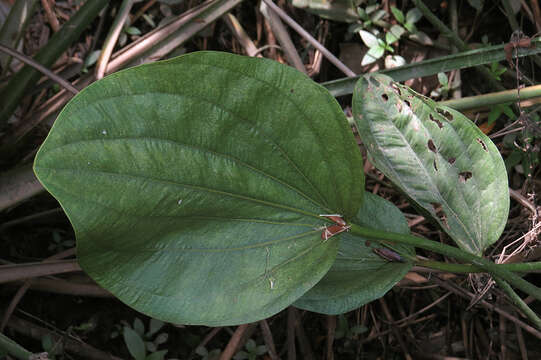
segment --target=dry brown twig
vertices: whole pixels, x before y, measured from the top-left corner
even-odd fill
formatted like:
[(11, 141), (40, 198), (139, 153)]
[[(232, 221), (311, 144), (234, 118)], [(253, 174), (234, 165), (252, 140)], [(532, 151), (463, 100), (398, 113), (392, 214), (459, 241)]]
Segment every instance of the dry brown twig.
[[(32, 278), (27, 279), (14, 296), (7, 309), (4, 313), (2, 320), (0, 324), (0, 333), (2, 333), (9, 319), (15, 308), (26, 292), (30, 287), (32, 283)], [(43, 260), (43, 262), (62, 259), (68, 257), (75, 255), (75, 247), (49, 257)]]
[(48, 21), (53, 31), (53, 32), (57, 32), (60, 28), (60, 25), (57, 18), (52, 9), (51, 5), (48, 0), (41, 0), (42, 6), (45, 12)]

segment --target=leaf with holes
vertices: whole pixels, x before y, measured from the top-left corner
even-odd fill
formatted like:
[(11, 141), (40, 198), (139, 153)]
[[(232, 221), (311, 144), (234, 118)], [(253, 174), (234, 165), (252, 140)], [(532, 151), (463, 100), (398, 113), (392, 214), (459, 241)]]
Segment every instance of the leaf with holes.
[(468, 119), (460, 113), (449, 108), (440, 106), (431, 100), (418, 94), (409, 88), (394, 82), (384, 74), (361, 78), (355, 88), (353, 100), (354, 117), (361, 137), (375, 165), (416, 204), (431, 215), (462, 249), (480, 256), (484, 250), (498, 239), (507, 221), (509, 202), (507, 175), (503, 161), (495, 145)]
[(268, 317), (288, 306), (319, 281), (332, 265), (336, 256), (339, 236), (327, 240), (321, 239), (321, 226), (332, 221), (318, 215), (324, 213), (339, 213), (350, 219), (357, 213), (363, 194), (362, 159), (350, 128), (339, 105), (326, 90), (296, 70), (273, 61), (215, 52), (199, 52), (118, 72), (87, 87), (64, 108), (36, 157), (35, 170), (40, 181), (57, 198), (68, 215), (76, 232), (78, 260), (82, 267), (95, 281), (136, 310), (165, 321), (187, 324), (224, 325), (247, 323)]
[[(403, 278), (412, 266), (411, 262), (403, 258), (399, 261), (390, 261), (378, 255), (378, 251), (383, 251), (387, 249), (376, 243), (346, 233), (341, 235), (337, 259), (329, 271), (319, 283), (294, 303), (294, 306), (307, 310), (332, 315), (341, 314), (355, 309), (369, 302), (381, 297)], [(384, 199), (371, 193), (365, 192), (363, 203), (357, 215), (352, 221), (359, 225), (398, 233), (409, 234), (409, 229), (406, 219), (399, 209), (391, 203)], [(393, 245), (393, 249), (409, 256), (415, 256), (414, 249), (408, 245)]]

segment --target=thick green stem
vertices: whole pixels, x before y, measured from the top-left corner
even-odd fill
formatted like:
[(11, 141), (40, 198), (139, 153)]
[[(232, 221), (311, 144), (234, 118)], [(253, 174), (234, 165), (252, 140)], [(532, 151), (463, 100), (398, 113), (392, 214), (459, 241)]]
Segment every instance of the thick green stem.
[(367, 228), (352, 224), (351, 229), (352, 234), (375, 240), (382, 240), (410, 245), (451, 257), (461, 261), (467, 262), (472, 264), (495, 276), (497, 276), (506, 281), (515, 287), (541, 301), (541, 289), (526, 281), (519, 276), (486, 259), (466, 252), (458, 248), (428, 240), (410, 235), (387, 232), (379, 230)]
[(532, 321), (538, 329), (541, 329), (541, 319), (535, 313), (520, 297), (512, 288), (509, 284), (496, 276), (495, 275), (494, 279), (498, 285), (509, 297), (512, 301), (523, 313), (527, 317)]
[[(383, 70), (379, 72), (387, 75), (399, 82), (418, 77), (423, 77), (436, 74), (439, 72), (447, 72), (452, 70), (469, 68), (475, 66), (489, 64), (507, 59), (504, 47), (506, 46), (502, 44), (475, 49), (436, 58), (408, 64), (396, 68)], [(336, 97), (351, 94), (357, 82), (361, 76), (351, 78), (344, 78), (321, 83), (325, 87)], [(532, 48), (520, 48), (513, 52), (512, 56), (521, 57), (530, 56), (539, 53), (540, 49), (536, 47), (541, 41), (540, 37), (532, 40)], [(521, 99), (525, 99), (522, 89), (521, 91)]]
[[(420, 261), (416, 261), (415, 265), (424, 267), (448, 272), (459, 273), (471, 273), (486, 272), (486, 270), (471, 264), (456, 264), (436, 261), (428, 260), (422, 260)], [(541, 272), (541, 262), (531, 262), (529, 263), (521, 263), (499, 264), (495, 264), (499, 267), (506, 270), (514, 272), (530, 273), (531, 272)]]
[(24, 360), (28, 360), (32, 354), (32, 353), (28, 351), (19, 345), (15, 342), (4, 335), (0, 333), (0, 348), (6, 352), (10, 355), (18, 359)]
[[(519, 101), (518, 91), (515, 89), (503, 91), (492, 93), (449, 100), (439, 102), (439, 104), (451, 107), (458, 111), (462, 111), (474, 108), (478, 108)], [(528, 100), (526, 99), (541, 97), (541, 85), (536, 85), (527, 87), (520, 90), (520, 100)]]

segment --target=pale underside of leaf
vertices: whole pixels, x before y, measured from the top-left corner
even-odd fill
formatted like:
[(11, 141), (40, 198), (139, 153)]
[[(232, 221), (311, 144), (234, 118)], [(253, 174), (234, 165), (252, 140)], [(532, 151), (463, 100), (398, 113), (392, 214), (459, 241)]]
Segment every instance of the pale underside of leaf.
[(509, 205), (507, 177), (503, 162), (497, 148), (472, 122), (461, 114), (449, 108), (439, 106), (404, 86), (392, 82), (390, 78), (382, 75), (361, 79), (354, 94), (354, 115), (361, 137), (375, 165), (416, 204), (431, 215), (461, 248), (478, 255), (498, 239), (506, 223)]

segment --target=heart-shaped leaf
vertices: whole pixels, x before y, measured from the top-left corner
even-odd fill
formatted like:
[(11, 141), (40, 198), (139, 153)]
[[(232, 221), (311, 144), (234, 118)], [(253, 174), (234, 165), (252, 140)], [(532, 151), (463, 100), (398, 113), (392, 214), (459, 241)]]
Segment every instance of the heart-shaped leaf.
[(321, 239), (322, 213), (337, 212), (351, 218), (357, 213), (363, 194), (362, 159), (341, 108), (327, 91), (296, 70), (273, 61), (214, 52), (200, 52), (119, 72), (87, 87), (65, 107), (36, 157), (35, 170), (40, 181), (61, 203), (76, 230), (78, 259), (83, 269), (98, 283), (130, 306), (155, 318), (176, 323), (218, 325), (247, 323), (270, 316), (289, 305), (319, 281), (331, 266), (336, 256), (338, 237), (325, 241)]
[[(337, 258), (335, 262), (329, 271), (320, 282), (293, 304), (297, 307), (315, 312), (333, 315), (344, 313), (352, 310), (381, 297), (395, 285), (412, 268), (412, 263), (406, 259), (401, 262), (389, 262), (375, 253), (374, 249), (382, 250), (377, 243), (369, 243), (365, 239), (345, 233), (341, 236)], [(367, 191), (364, 196), (363, 204), (353, 222), (359, 225), (399, 233), (409, 234), (409, 229), (406, 219), (399, 209), (388, 201)], [(396, 244), (392, 247), (403, 254), (414, 256), (415, 252), (413, 247)]]
[(431, 215), (462, 249), (481, 256), (483, 250), (498, 239), (507, 221), (509, 202), (507, 175), (503, 161), (495, 145), (465, 116), (450, 108), (444, 107), (383, 75), (374, 75), (360, 79), (355, 88), (353, 100), (354, 117), (361, 137), (375, 166), (419, 206)]

